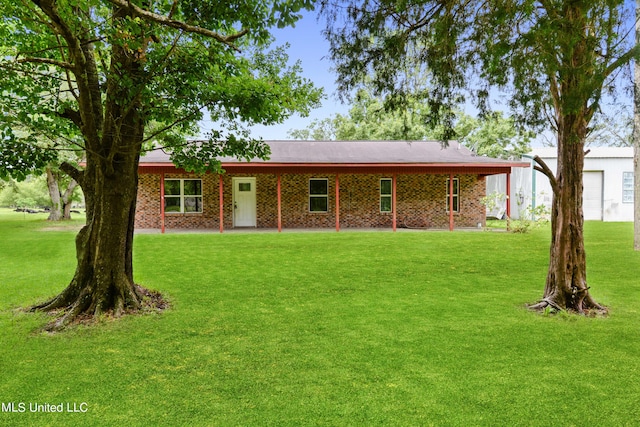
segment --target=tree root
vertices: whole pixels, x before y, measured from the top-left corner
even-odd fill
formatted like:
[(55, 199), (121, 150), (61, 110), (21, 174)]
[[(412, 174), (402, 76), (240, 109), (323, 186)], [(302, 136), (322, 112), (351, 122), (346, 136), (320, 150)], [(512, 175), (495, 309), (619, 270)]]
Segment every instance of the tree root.
[(61, 331), (72, 325), (82, 324), (87, 325), (96, 323), (100, 319), (117, 318), (127, 315), (131, 315), (161, 312), (170, 308), (170, 304), (159, 292), (147, 289), (138, 285), (134, 285), (131, 295), (117, 297), (112, 308), (103, 311), (101, 302), (96, 301), (86, 289), (70, 302), (65, 290), (59, 295), (43, 303), (29, 308), (32, 313), (37, 311), (50, 313), (56, 318), (44, 326), (43, 330), (50, 332), (56, 332)]
[(554, 312), (562, 311), (563, 309), (559, 306), (549, 299), (546, 298), (541, 301), (535, 304), (529, 305), (527, 305), (528, 310), (537, 311), (543, 312), (542, 311), (550, 310)]
[(527, 304), (526, 306), (529, 310), (539, 312), (549, 312), (553, 314), (560, 312), (564, 312), (575, 313), (589, 317), (602, 317), (608, 315), (608, 308), (595, 302), (590, 296), (581, 301), (577, 307), (563, 307), (549, 298), (545, 298), (537, 303), (531, 305)]

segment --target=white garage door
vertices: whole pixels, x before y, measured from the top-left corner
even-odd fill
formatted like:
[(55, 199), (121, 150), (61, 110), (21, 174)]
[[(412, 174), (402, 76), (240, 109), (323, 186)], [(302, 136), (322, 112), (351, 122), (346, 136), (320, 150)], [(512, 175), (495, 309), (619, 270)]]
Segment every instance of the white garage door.
[(602, 220), (603, 206), (602, 200), (603, 182), (603, 171), (585, 171), (583, 175), (583, 212), (585, 220)]

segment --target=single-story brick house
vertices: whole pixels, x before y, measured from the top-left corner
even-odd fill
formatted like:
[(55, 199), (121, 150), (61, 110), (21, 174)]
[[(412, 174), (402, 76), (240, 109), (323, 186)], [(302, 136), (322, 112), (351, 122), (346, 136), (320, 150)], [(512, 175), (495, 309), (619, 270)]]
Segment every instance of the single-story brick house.
[(155, 150), (140, 158), (138, 203), (135, 228), (170, 229), (225, 229), (246, 227), (282, 229), (287, 228), (398, 228), (444, 228), (484, 226), (486, 213), (481, 201), (485, 193), (485, 176), (505, 173), (508, 179), (512, 167), (527, 167), (528, 163), (480, 157), (453, 141), (444, 149), (439, 142), (429, 141), (400, 142), (396, 141), (268, 141), (271, 151), (270, 159), (245, 162), (230, 158), (222, 159), (222, 167), (227, 173), (198, 175), (186, 172), (172, 164), (167, 154), (160, 150)]

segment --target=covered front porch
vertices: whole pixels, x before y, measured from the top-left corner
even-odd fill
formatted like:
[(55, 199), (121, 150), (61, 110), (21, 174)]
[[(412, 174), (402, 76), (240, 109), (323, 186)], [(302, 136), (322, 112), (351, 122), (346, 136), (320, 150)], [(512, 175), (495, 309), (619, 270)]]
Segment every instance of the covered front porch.
[(512, 167), (527, 167), (526, 163), (474, 156), (461, 146), (444, 148), (437, 142), (325, 142), (271, 141), (271, 159), (246, 162), (229, 159), (221, 161), (225, 174), (193, 175), (173, 165), (166, 155), (145, 156), (140, 163), (141, 190), (139, 194), (140, 206), (136, 221), (136, 228), (157, 228), (164, 233), (167, 229), (201, 228), (214, 229), (221, 233), (235, 228), (264, 228), (277, 230), (314, 228), (342, 230), (346, 228), (381, 228), (395, 231), (400, 228), (430, 229), (482, 228), (487, 218), (482, 200), (486, 192), (485, 176), (503, 174), (510, 181)]

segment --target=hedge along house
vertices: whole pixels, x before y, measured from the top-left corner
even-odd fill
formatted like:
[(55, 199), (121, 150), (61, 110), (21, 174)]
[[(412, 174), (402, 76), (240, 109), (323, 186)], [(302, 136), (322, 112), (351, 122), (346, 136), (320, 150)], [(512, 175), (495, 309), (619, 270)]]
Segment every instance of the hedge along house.
[(527, 167), (529, 163), (508, 161), (477, 156), (454, 141), (445, 148), (437, 141), (268, 141), (271, 151), (270, 159), (245, 162), (229, 158), (222, 159), (223, 174), (196, 175), (175, 167), (163, 151), (155, 150), (140, 158), (138, 204), (136, 215), (136, 228), (167, 229), (217, 229), (221, 232), (231, 228), (271, 228), (280, 231), (284, 228), (381, 228), (447, 228), (484, 226), (486, 211), (481, 199), (485, 194), (485, 176), (504, 173), (509, 180), (512, 167)]

